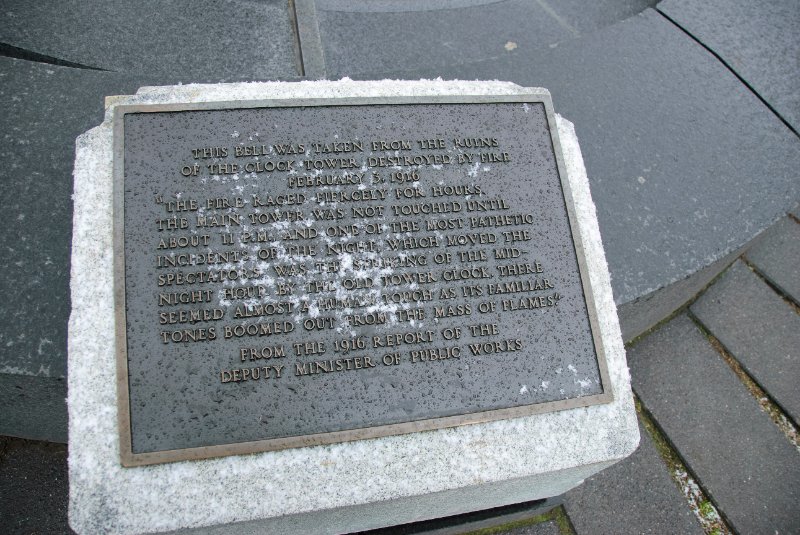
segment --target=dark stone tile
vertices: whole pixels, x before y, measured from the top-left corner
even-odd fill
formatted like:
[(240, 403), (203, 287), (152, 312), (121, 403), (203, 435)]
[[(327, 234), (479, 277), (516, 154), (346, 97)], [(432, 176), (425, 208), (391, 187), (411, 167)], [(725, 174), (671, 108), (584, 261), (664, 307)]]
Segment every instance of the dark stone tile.
[(0, 101), (5, 112), (0, 117), (0, 128), (6, 140), (0, 148), (0, 158), (5, 164), (0, 169), (0, 180), (3, 184), (7, 214), (7, 228), (0, 238), (0, 245), (5, 252), (0, 262), (6, 287), (0, 307), (0, 314), (4, 319), (0, 333), (0, 345), (5, 350), (0, 357), (0, 372), (56, 377), (65, 377), (66, 326), (69, 312), (69, 261), (72, 224), (72, 176), (75, 137), (102, 121), (105, 95), (136, 91), (140, 83), (117, 74), (60, 67), (0, 57)]
[(700, 331), (687, 316), (680, 315), (627, 351), (634, 389), (711, 498), (736, 532), (751, 534), (796, 533), (800, 527), (797, 506), (800, 501), (800, 457), (794, 447), (772, 422)]
[(746, 370), (784, 409), (796, 422), (800, 422), (800, 400), (797, 382), (800, 377), (800, 315), (742, 262), (738, 261), (712, 286), (691, 307), (691, 311), (742, 365)]
[(797, 89), (800, 84), (800, 39), (797, 32), (800, 27), (800, 8), (795, 0), (774, 0), (767, 2), (755, 2), (747, 0), (666, 0), (657, 4), (659, 9), (689, 33), (717, 54), (786, 120), (800, 131), (800, 93)]
[(327, 71), (331, 78), (359, 73), (444, 67), (453, 64), (507, 56), (572, 39), (627, 18), (654, 4), (654, 0), (600, 0), (587, 3), (581, 0), (567, 0), (559, 2), (533, 2), (525, 0), (382, 0), (367, 2), (356, 0), (317, 0), (317, 12)]
[[(0, 379), (0, 433), (47, 440), (66, 440), (64, 393), (63, 379), (66, 375), (66, 345), (68, 316), (70, 311), (69, 288), (72, 223), (72, 174), (76, 136), (103, 122), (104, 98), (109, 95), (132, 94), (143, 85), (164, 85), (177, 82), (174, 77), (132, 75), (51, 65), (44, 63), (0, 57), (0, 130), (4, 138), (0, 150), (0, 182), (3, 186), (6, 228), (0, 237), (0, 247), (5, 252), (0, 259), (2, 299), (0, 303)], [(42, 399), (40, 405), (48, 408), (37, 417), (39, 408), (5, 417), (2, 412), (23, 399)], [(218, 73), (208, 72), (208, 77), (195, 81), (215, 81)], [(31, 382), (29, 390), (24, 387), (29, 377)], [(34, 11), (42, 7), (30, 5)]]
[(0, 509), (0, 522), (4, 534), (15, 535), (73, 534), (67, 522), (68, 488), (67, 459), (66, 446), (32, 442), (23, 440), (0, 437)]
[(66, 404), (67, 388), (67, 380), (63, 378), (33, 376), (14, 374), (0, 374), (0, 434), (52, 442), (66, 443), (68, 438), (67, 429), (67, 408)]
[(716, 58), (661, 15), (649, 9), (636, 17), (550, 49), (522, 53), (502, 58), (432, 70), (369, 75), (365, 78), (390, 78), (501, 79), (527, 86), (544, 86), (552, 92), (556, 111), (575, 123), (592, 188), (617, 303), (622, 304), (683, 279), (743, 245), (792, 207), (800, 192), (796, 169), (800, 168), (800, 140)]
[[(72, 228), (72, 176), (75, 137), (102, 121), (105, 95), (135, 92), (139, 86), (157, 81), (98, 71), (69, 68), (0, 57), (0, 127), (4, 140), (0, 148), (0, 182), (3, 186), (6, 229), (0, 236), (3, 299), (0, 303), (0, 372), (4, 385), (14, 384), (0, 391), (0, 416), (22, 398), (42, 401), (52, 412), (42, 411), (41, 415), (52, 423), (29, 417), (39, 409), (0, 418), (0, 434), (62, 440), (62, 423), (66, 421), (64, 385), (57, 380), (66, 377), (66, 337), (69, 312), (70, 247)], [(30, 378), (30, 390), (24, 388)]]
[(701, 290), (742, 255), (746, 249), (745, 245), (697, 271), (688, 277), (661, 288), (637, 299), (621, 305), (617, 308), (623, 339), (626, 343), (630, 342), (647, 331), (695, 298)]
[(703, 531), (678, 487), (671, 477), (667, 466), (661, 458), (647, 431), (640, 425), (641, 442), (637, 451), (628, 458), (590, 478), (582, 485), (566, 494), (566, 509), (578, 535), (613, 534), (703, 535)]
[(3, 3), (4, 24), (0, 26), (0, 41), (26, 50), (79, 64), (113, 71), (147, 75), (158, 75), (189, 82), (212, 78), (217, 80), (270, 79), (297, 75), (295, 41), (287, 2), (276, 0), (252, 2), (236, 0), (223, 3), (205, 0), (185, 4), (145, 0), (133, 3), (118, 0), (106, 1), (100, 0), (57, 2), (28, 2), (12, 0)]
[(746, 256), (770, 282), (780, 289), (783, 293), (791, 297), (796, 303), (800, 303), (800, 223), (788, 217), (781, 220), (765, 232), (763, 237), (756, 242), (747, 252)]

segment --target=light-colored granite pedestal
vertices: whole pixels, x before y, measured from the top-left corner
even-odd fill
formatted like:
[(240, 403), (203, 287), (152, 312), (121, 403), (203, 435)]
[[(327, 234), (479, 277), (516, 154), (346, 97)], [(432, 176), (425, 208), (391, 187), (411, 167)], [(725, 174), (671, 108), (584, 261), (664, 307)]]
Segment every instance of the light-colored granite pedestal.
[(337, 533), (369, 529), (446, 516), (559, 495), (635, 451), (639, 437), (624, 350), (597, 221), (579, 145), (571, 122), (558, 118), (558, 130), (588, 268), (614, 399), (610, 403), (518, 418), (382, 438), (213, 459), (130, 468), (121, 467), (117, 422), (112, 231), (112, 118), (115, 105), (279, 99), (384, 96), (481, 95), (529, 93), (533, 90), (502, 82), (354, 82), (346, 80), (335, 82), (265, 83), (141, 88), (137, 95), (108, 98), (105, 122), (78, 138), (75, 170), (72, 269), (72, 312), (69, 325), (69, 421), (70, 525), (79, 533), (144, 533), (199, 529), (205, 533)]

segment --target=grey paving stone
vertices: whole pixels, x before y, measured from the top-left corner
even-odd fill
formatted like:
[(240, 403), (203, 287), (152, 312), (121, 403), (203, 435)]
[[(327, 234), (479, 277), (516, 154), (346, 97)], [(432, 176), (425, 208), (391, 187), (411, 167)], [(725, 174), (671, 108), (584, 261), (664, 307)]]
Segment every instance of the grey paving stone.
[(591, 184), (618, 305), (624, 303), (689, 276), (741, 246), (789, 210), (800, 195), (796, 169), (800, 168), (800, 141), (774, 114), (710, 53), (658, 13), (648, 9), (640, 15), (551, 49), (526, 52), (490, 60), (438, 69), (372, 74), (362, 77), (499, 79), (550, 89), (557, 112), (575, 123)]
[(797, 505), (800, 501), (800, 454), (771, 421), (699, 330), (687, 316), (680, 315), (627, 351), (634, 389), (689, 467), (737, 533), (752, 534), (797, 533), (800, 527)]
[(764, 236), (755, 243), (747, 252), (747, 259), (754, 264), (765, 277), (785, 294), (791, 297), (796, 303), (800, 303), (800, 223), (787, 216), (765, 232)]
[(800, 219), (800, 204), (796, 204), (792, 210), (790, 212), (795, 218)]
[[(174, 72), (163, 75), (138, 75), (59, 66), (31, 61), (0, 57), (0, 130), (4, 142), (0, 146), (0, 182), (3, 186), (6, 227), (0, 238), (0, 247), (5, 252), (0, 259), (0, 293), (5, 298), (0, 301), (0, 412), (0, 434), (59, 441), (66, 441), (65, 378), (66, 372), (66, 334), (69, 311), (69, 261), (72, 226), (72, 176), (75, 137), (102, 122), (105, 95), (132, 94), (143, 85), (175, 84), (181, 76)], [(211, 69), (192, 79), (197, 82), (217, 82), (224, 73)], [(9, 4), (4, 14), (13, 19), (17, 4)], [(39, 400), (34, 408), (19, 400)], [(33, 13), (44, 7), (37, 4), (29, 6)], [(235, 79), (247, 79), (249, 75), (240, 72)], [(0, 34), (12, 25), (0, 25)]]
[(39, 377), (27, 375), (0, 373), (0, 434), (66, 444), (68, 437), (66, 398), (67, 394), (67, 382), (66, 378), (48, 377)]
[(639, 298), (619, 306), (617, 310), (619, 318), (623, 339), (627, 344), (641, 335), (691, 301), (715, 278), (726, 269), (742, 255), (746, 249), (745, 245), (699, 270), (690, 276), (659, 289)]
[(612, 534), (700, 535), (704, 533), (670, 474), (647, 431), (640, 425), (641, 442), (637, 451), (630, 457), (590, 478), (582, 485), (566, 494), (566, 511), (579, 535)]
[(742, 262), (738, 261), (691, 306), (691, 311), (742, 365), (746, 370), (783, 408), (796, 422), (800, 422), (800, 397), (798, 393), (798, 381), (800, 377), (800, 315)]
[(658, 4), (658, 8), (688, 32), (716, 53), (782, 116), (796, 129), (800, 131), (800, 92), (796, 91), (800, 83), (800, 39), (797, 32), (800, 27), (800, 8), (795, 0), (771, 0), (767, 2), (754, 2), (750, 0), (666, 0)]
[(211, 77), (218, 80), (265, 79), (298, 75), (295, 44), (288, 2), (277, 0), (215, 2), (211, 0), (201, 0), (188, 3), (176, 3), (147, 0), (132, 2), (121, 0), (84, 0), (29, 2), (21, 0), (4, 1), (2, 8), (4, 22), (0, 27), (0, 42), (41, 54), (92, 67), (121, 72), (166, 76), (188, 82)]
[(0, 148), (0, 158), (5, 164), (0, 169), (7, 223), (0, 239), (5, 253), (0, 260), (5, 299), (0, 302), (0, 314), (4, 319), (0, 333), (0, 372), (64, 378), (66, 369), (64, 361), (66, 322), (69, 311), (68, 287), (72, 210), (71, 200), (75, 137), (103, 120), (103, 100), (106, 95), (134, 91), (140, 85), (137, 80), (115, 74), (60, 67), (0, 57), (0, 101), (6, 113), (0, 114), (0, 130), (5, 141)]
[[(66, 375), (66, 335), (69, 310), (69, 260), (72, 225), (72, 176), (75, 137), (102, 121), (104, 96), (135, 92), (139, 86), (159, 81), (105, 72), (70, 68), (0, 57), (0, 131), (4, 140), (0, 147), (0, 175), (5, 213), (5, 229), (0, 235), (0, 248), (4, 253), (0, 259), (0, 294), (4, 296), (0, 303), (0, 374), (3, 378), (0, 393), (0, 433), (52, 440), (66, 439), (65, 393), (63, 379)], [(39, 400), (48, 410), (38, 407), (20, 413), (20, 399)]]
[(367, 2), (359, 0), (317, 0), (317, 12), (327, 71), (330, 76), (335, 77), (367, 72), (443, 67), (451, 64), (512, 55), (541, 46), (553, 45), (625, 19), (654, 4), (653, 0), (600, 0), (589, 2), (578, 0), (551, 1), (507, 0), (382, 0)]
[(67, 454), (65, 446), (33, 442), (0, 437), (0, 529), (4, 534), (13, 535), (73, 534), (67, 523), (68, 482), (67, 471)]

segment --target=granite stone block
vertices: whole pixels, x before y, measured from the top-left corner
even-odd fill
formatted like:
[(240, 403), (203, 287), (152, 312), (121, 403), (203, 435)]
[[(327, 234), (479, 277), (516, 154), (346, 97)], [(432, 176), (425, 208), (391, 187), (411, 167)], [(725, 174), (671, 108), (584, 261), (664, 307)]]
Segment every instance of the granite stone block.
[(696, 326), (686, 315), (680, 315), (630, 349), (628, 354), (634, 389), (705, 491), (737, 533), (795, 533), (798, 529), (797, 505), (800, 501), (800, 456), (795, 448), (777, 428)]
[(362, 532), (356, 535), (461, 535), (467, 533), (505, 533), (515, 527), (522, 529), (544, 530), (548, 534), (550, 525), (557, 525), (551, 520), (535, 522), (545, 515), (551, 516), (556, 508), (562, 504), (561, 496), (549, 499), (510, 505), (503, 507), (477, 511), (467, 514), (430, 520), (426, 522), (407, 524)]
[(747, 251), (746, 258), (755, 265), (759, 272), (781, 291), (792, 299), (796, 304), (800, 304), (800, 223), (788, 217), (783, 219), (766, 231), (762, 237)]
[(553, 91), (555, 107), (574, 120), (582, 145), (610, 265), (616, 302), (621, 305), (685, 278), (742, 246), (791, 208), (800, 194), (796, 171), (800, 166), (800, 141), (767, 107), (710, 53), (657, 12), (648, 9), (641, 14), (578, 39), (562, 43), (554, 48), (538, 49), (495, 59), (433, 69), (370, 75), (364, 77), (440, 77), (447, 79), (502, 79), (525, 85), (543, 85)]
[(800, 40), (797, 33), (800, 22), (800, 10), (795, 0), (772, 0), (768, 2), (754, 2), (746, 0), (664, 0), (658, 4), (657, 8), (699, 41), (712, 50), (774, 108), (778, 114), (793, 126), (796, 131), (800, 130), (800, 93), (796, 90), (800, 83)]
[(800, 315), (742, 262), (738, 261), (691, 306), (691, 311), (700, 321), (742, 365), (745, 369), (796, 422), (800, 422), (800, 400), (797, 383), (800, 378)]
[[(340, 82), (327, 82), (177, 86), (162, 88), (142, 88), (135, 96), (110, 98), (105, 122), (77, 140), (69, 350), (70, 471), (70, 523), (78, 533), (113, 528), (113, 532), (162, 531), (229, 524), (233, 522), (260, 523), (260, 531), (330, 532), (356, 531), (418, 521), (559, 495), (590, 475), (630, 454), (638, 443), (638, 433), (620, 333), (594, 211), (573, 125), (560, 118), (558, 127), (568, 179), (576, 207), (576, 218), (587, 259), (588, 274), (598, 311), (599, 333), (603, 340), (614, 399), (611, 403), (479, 424), (351, 442), (205, 460), (179, 462), (136, 468), (121, 467), (115, 382), (111, 202), (112, 145), (111, 120), (115, 104), (129, 104), (334, 97), (519, 94), (518, 85), (495, 82)], [(270, 495), (271, 500), (242, 500), (241, 496)]]
[(356, 0), (318, 0), (317, 14), (327, 71), (330, 76), (347, 76), (360, 73), (446, 67), (453, 64), (490, 59), (517, 54), (521, 51), (556, 45), (629, 17), (652, 5), (651, 0), (634, 0), (623, 2), (605, 0), (588, 3), (576, 0), (553, 3), (518, 0), (452, 0), (444, 1), (422, 0), (383, 0), (376, 2), (363, 2)]
[(171, 81), (196, 82), (212, 78), (216, 81), (271, 79), (298, 75), (294, 36), (288, 3), (275, 0), (249, 2), (237, 0), (223, 3), (208, 1), (176, 4), (147, 0), (133, 4), (121, 1), (28, 2), (13, 0), (3, 4), (4, 23), (0, 28), (0, 41), (16, 47), (93, 68), (139, 75), (169, 77)]
[(567, 493), (565, 500), (566, 511), (578, 535), (609, 534), (702, 535), (703, 531), (694, 516), (680, 490), (671, 477), (668, 468), (660, 456), (650, 436), (640, 424), (641, 443), (639, 449), (632, 456), (609, 469), (588, 479), (584, 484)]

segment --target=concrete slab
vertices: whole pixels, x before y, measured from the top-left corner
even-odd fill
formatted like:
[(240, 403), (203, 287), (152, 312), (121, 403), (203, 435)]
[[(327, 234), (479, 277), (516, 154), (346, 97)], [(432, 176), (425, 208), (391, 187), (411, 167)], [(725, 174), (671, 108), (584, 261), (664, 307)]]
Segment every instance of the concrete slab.
[(445, 67), (453, 64), (509, 56), (572, 39), (629, 17), (654, 4), (653, 0), (604, 0), (587, 3), (579, 0), (569, 0), (556, 3), (542, 1), (532, 2), (525, 0), (380, 0), (376, 2), (363, 2), (356, 0), (317, 0), (317, 12), (327, 71), (331, 77), (346, 76), (360, 73)]
[(2, 437), (0, 441), (0, 497), (0, 521), (3, 533), (8, 535), (37, 534), (73, 534), (67, 523), (68, 480), (67, 475), (67, 454), (65, 446), (27, 441)]
[(589, 479), (582, 485), (567, 493), (565, 500), (566, 510), (578, 535), (635, 533), (640, 534), (677, 535), (704, 534), (703, 530), (695, 518), (680, 490), (671, 477), (650, 436), (640, 424), (641, 441), (639, 449), (630, 457), (611, 468)]
[(800, 80), (800, 41), (797, 30), (800, 25), (800, 10), (795, 0), (772, 0), (768, 2), (754, 2), (746, 0), (666, 0), (659, 3), (657, 8), (690, 34), (716, 53), (787, 121), (793, 126), (796, 131), (800, 130), (800, 95), (797, 90)]
[(800, 166), (800, 140), (716, 58), (656, 11), (648, 11), (579, 39), (559, 44), (556, 48), (516, 54), (497, 59), (422, 71), (390, 73), (390, 77), (442, 77), (446, 79), (504, 79), (527, 85), (543, 85), (551, 90), (557, 107), (574, 120), (584, 152), (611, 270), (616, 302), (621, 305), (685, 278), (739, 248), (788, 211), (800, 195), (796, 171)]
[(800, 223), (787, 216), (765, 232), (763, 236), (748, 250), (746, 256), (748, 260), (756, 266), (760, 273), (796, 303), (800, 305)]
[(800, 422), (800, 398), (797, 394), (797, 382), (800, 377), (800, 315), (742, 262), (738, 261), (692, 305), (691, 311), (742, 365), (746, 370), (796, 422)]
[(217, 81), (233, 81), (245, 79), (272, 79), (299, 75), (289, 3), (273, 0), (250, 2), (238, 0), (222, 3), (204, 0), (190, 5), (172, 4), (149, 0), (133, 4), (123, 1), (83, 1), (31, 3), (17, 0), (2, 3), (5, 23), (0, 28), (0, 41), (16, 47), (91, 67), (120, 72), (169, 77), (174, 81), (195, 82), (213, 77)]
[(794, 447), (772, 422), (699, 330), (687, 316), (682, 314), (634, 346), (628, 353), (634, 388), (642, 401), (728, 522), (737, 533), (792, 533), (798, 530), (797, 504), (800, 500), (800, 457)]

